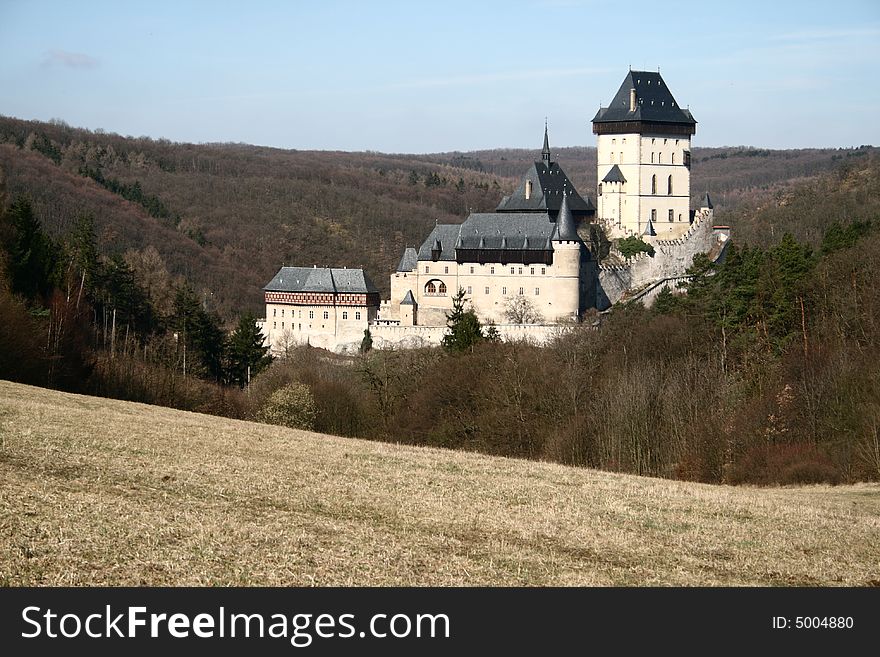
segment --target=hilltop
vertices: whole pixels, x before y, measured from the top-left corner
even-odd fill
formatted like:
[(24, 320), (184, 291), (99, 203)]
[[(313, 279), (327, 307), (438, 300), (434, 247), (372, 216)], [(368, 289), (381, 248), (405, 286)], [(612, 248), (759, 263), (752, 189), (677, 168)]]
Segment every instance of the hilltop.
[[(184, 277), (229, 321), (244, 310), (263, 311), (259, 291), (282, 264), (364, 267), (386, 297), (389, 278), (405, 246), (418, 245), (435, 222), (460, 223), (470, 211), (490, 211), (512, 190), (530, 162), (538, 156), (538, 133), (535, 150), (513, 149), (421, 155), (299, 151), (238, 144), (186, 144), (76, 129), (60, 122), (46, 123), (0, 117), (0, 176), (11, 199), (23, 193), (33, 198), (36, 215), (53, 237), (69, 231), (80, 214), (94, 214), (101, 251), (127, 252), (131, 263), (150, 263), (150, 277)], [(810, 180), (872, 151), (873, 149), (773, 151), (740, 147), (695, 149), (692, 188), (696, 199), (710, 189), (719, 208), (718, 219), (736, 225), (735, 208), (771, 202), (795, 183)], [(596, 149), (577, 147), (552, 149), (565, 170), (583, 193), (595, 198)]]
[(764, 489), (734, 488), (652, 479), (542, 463), (347, 439), (131, 403), (63, 393), (0, 381), (0, 585), (782, 585), (861, 586), (878, 584), (876, 566), (880, 558), (880, 488), (875, 484)]

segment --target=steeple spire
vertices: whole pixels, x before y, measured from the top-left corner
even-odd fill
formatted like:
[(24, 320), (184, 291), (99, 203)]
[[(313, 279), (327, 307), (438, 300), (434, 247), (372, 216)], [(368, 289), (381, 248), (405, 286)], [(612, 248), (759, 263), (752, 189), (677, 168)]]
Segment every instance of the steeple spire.
[(550, 151), (548, 135), (548, 130), (547, 119), (545, 116), (545, 128), (543, 145), (542, 152), (542, 159), (545, 165), (549, 168), (551, 163), (550, 158)]

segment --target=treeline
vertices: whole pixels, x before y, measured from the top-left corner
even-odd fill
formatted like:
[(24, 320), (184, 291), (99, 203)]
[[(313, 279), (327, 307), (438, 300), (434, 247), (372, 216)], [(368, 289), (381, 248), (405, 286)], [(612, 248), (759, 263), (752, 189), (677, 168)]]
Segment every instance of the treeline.
[(183, 280), (172, 281), (151, 251), (103, 254), (98, 249), (93, 219), (85, 214), (61, 240), (50, 237), (43, 229), (27, 198), (17, 198), (0, 214), (0, 306), (4, 320), (0, 336), (0, 378), (68, 390), (177, 407), (236, 415), (235, 405), (226, 402), (270, 361), (253, 314), (243, 313), (233, 331), (227, 331), (217, 313)]

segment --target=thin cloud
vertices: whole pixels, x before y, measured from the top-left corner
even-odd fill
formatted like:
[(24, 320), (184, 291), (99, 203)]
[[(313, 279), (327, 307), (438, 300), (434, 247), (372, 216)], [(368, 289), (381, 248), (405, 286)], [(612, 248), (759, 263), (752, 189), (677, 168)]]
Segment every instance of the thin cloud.
[(496, 82), (534, 80), (608, 73), (611, 69), (605, 68), (570, 68), (568, 69), (555, 69), (533, 70), (502, 72), (473, 75), (426, 78), (389, 84), (383, 88), (389, 89), (404, 89), (477, 85)]
[(48, 51), (43, 61), (43, 67), (63, 66), (74, 69), (95, 69), (100, 62), (95, 58), (83, 53), (75, 53), (56, 49)]

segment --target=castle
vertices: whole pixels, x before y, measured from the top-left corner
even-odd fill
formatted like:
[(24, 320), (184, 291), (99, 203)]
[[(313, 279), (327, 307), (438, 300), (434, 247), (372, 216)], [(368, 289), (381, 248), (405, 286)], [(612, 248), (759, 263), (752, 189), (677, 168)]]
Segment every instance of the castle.
[[(356, 349), (368, 329), (376, 347), (437, 345), (446, 331), (446, 318), (457, 290), (462, 290), (482, 323), (494, 323), (503, 339), (527, 339), (542, 343), (557, 335), (562, 327), (578, 321), (587, 308), (603, 309), (630, 295), (648, 300), (665, 285), (682, 278), (697, 252), (719, 257), (729, 236), (726, 227), (713, 226), (713, 206), (707, 193), (697, 210), (690, 211), (690, 143), (697, 124), (689, 110), (679, 106), (658, 72), (629, 71), (609, 106), (598, 110), (592, 122), (597, 139), (597, 204), (580, 195), (558, 163), (552, 161), (546, 124), (541, 159), (530, 166), (513, 194), (503, 198), (493, 213), (471, 213), (462, 224), (437, 224), (418, 249), (407, 247), (390, 279), (391, 298), (380, 302), (378, 292), (361, 269), (283, 267), (264, 289), (267, 314), (263, 328), (269, 345), (276, 354), (292, 344), (309, 344), (337, 351)], [(593, 226), (610, 239), (637, 236), (654, 247), (655, 254), (626, 259), (612, 249), (611, 257), (600, 263), (587, 243)]]

